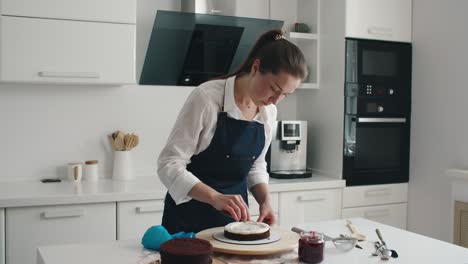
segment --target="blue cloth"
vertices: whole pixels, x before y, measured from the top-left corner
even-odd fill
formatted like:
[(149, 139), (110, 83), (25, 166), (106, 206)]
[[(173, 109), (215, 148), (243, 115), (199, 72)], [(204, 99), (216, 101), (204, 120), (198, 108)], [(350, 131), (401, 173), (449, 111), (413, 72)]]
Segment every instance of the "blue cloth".
[(161, 244), (165, 242), (174, 238), (194, 238), (195, 234), (191, 232), (189, 233), (181, 232), (171, 235), (169, 233), (163, 226), (159, 225), (155, 226), (153, 226), (147, 229), (147, 230), (143, 236), (141, 244), (147, 249), (159, 251), (160, 249)]
[[(226, 194), (237, 194), (241, 195), (247, 205), (248, 203), (246, 178), (253, 164), (262, 151), (265, 145), (265, 133), (263, 124), (253, 121), (239, 120), (229, 117), (225, 111), (218, 114), (217, 126), (212, 140), (207, 148), (198, 154), (191, 157), (191, 161), (187, 166), (187, 170), (191, 172), (196, 176), (204, 183), (221, 193)], [(230, 215), (218, 211), (209, 204), (198, 201), (194, 199), (184, 203), (176, 205), (171, 196), (167, 192), (166, 196), (162, 224), (169, 232), (173, 233), (182, 231), (189, 232), (198, 232), (202, 230), (214, 227), (223, 226), (235, 220)]]

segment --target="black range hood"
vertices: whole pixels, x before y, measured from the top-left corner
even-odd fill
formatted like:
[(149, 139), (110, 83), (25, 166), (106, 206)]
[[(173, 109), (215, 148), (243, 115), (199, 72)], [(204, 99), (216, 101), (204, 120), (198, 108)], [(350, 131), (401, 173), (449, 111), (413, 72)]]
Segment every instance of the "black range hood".
[(194, 86), (216, 77), (223, 75), (238, 68), (259, 36), (266, 31), (283, 27), (283, 21), (250, 18), (190, 13), (158, 10), (156, 16), (142, 71), (139, 84), (144, 85), (183, 85)]

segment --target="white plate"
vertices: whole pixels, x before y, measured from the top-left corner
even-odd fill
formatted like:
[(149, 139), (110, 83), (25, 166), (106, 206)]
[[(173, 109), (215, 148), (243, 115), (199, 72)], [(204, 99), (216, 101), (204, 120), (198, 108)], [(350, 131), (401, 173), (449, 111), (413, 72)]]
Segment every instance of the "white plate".
[(245, 241), (233, 240), (225, 237), (224, 235), (224, 231), (215, 233), (213, 234), (213, 238), (219, 241), (227, 243), (245, 245), (254, 245), (267, 244), (275, 242), (280, 240), (281, 236), (277, 233), (270, 230), (270, 237), (265, 239), (256, 240), (250, 241)]

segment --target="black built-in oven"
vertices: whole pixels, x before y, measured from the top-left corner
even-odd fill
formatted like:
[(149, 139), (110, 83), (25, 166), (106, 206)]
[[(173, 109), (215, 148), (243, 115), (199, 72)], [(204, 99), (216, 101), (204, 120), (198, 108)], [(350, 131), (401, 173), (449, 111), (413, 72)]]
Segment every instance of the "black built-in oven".
[(411, 44), (404, 43), (354, 39), (346, 39), (345, 102), (343, 168), (343, 175), (347, 186), (407, 182), (409, 178), (409, 147), (411, 100)]

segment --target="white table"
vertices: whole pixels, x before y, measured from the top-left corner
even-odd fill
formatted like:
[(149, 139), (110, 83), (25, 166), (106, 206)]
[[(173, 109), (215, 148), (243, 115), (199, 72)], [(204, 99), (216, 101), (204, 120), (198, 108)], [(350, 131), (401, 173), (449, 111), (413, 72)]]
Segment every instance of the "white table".
[[(360, 218), (350, 220), (357, 226), (359, 231), (367, 236), (367, 241), (359, 243), (364, 247), (364, 250), (353, 250), (344, 254), (336, 250), (331, 244), (327, 245), (325, 259), (324, 263), (403, 263), (408, 264), (423, 263), (464, 264), (468, 264), (468, 249), (452, 244), (397, 228)], [(380, 230), (386, 243), (390, 249), (394, 249), (400, 254), (398, 258), (387, 261), (382, 261), (376, 257), (368, 257), (373, 244), (370, 242), (379, 241), (375, 231), (376, 227)], [(325, 233), (330, 236), (337, 236), (340, 234), (351, 234), (345, 225), (345, 219), (298, 226), (304, 229), (311, 230), (317, 230)]]
[[(399, 229), (360, 218), (351, 219), (361, 233), (367, 235), (368, 241), (360, 243), (365, 249), (354, 249), (348, 252), (340, 252), (330, 243), (326, 244), (324, 261), (321, 263), (354, 263), (358, 264), (369, 263), (403, 263), (407, 264), (422, 263), (437, 263), (450, 264), (455, 263), (468, 264), (468, 249), (448, 243)], [(90, 264), (112, 263), (117, 264), (141, 263), (150, 252), (143, 249), (139, 241), (117, 241), (112, 243), (102, 244), (78, 244), (38, 247), (38, 264), (81, 264), (85, 263)], [(304, 229), (321, 231), (331, 236), (337, 236), (341, 234), (349, 234), (349, 230), (345, 226), (345, 220), (330, 221), (314, 223), (298, 226)], [(372, 241), (378, 241), (375, 228), (379, 228), (389, 248), (397, 250), (399, 258), (383, 261), (379, 258), (370, 256), (372, 249)]]

